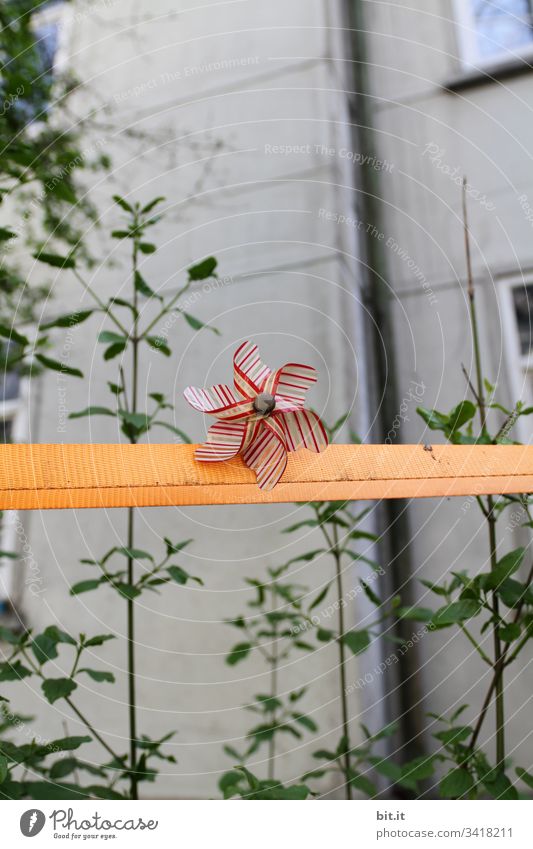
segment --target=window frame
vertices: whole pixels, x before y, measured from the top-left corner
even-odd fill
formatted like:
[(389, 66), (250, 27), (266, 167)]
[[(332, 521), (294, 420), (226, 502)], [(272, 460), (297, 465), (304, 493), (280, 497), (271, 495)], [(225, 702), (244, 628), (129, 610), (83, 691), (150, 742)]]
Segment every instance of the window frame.
[[(504, 364), (510, 393), (510, 403), (514, 404), (520, 399), (528, 405), (533, 404), (533, 380), (528, 381), (528, 374), (533, 378), (533, 349), (527, 354), (522, 354), (517, 320), (513, 296), (513, 289), (533, 286), (533, 272), (526, 274), (513, 275), (497, 282), (497, 288), (503, 337)], [(533, 440), (531, 419), (529, 425), (525, 419), (519, 418), (516, 424), (516, 433), (521, 442), (530, 444)], [(533, 344), (533, 320), (532, 322), (532, 346)]]
[(469, 0), (452, 0), (453, 6), (456, 33), (462, 67), (466, 70), (497, 70), (502, 67), (521, 60), (533, 60), (533, 36), (531, 43), (484, 57), (480, 55), (477, 43), (477, 28), (473, 10)]
[[(29, 383), (27, 378), (20, 378), (19, 393), (16, 398), (3, 401), (0, 401), (0, 417), (2, 421), (12, 421), (12, 442), (26, 442), (29, 437), (29, 426), (28, 403)], [(5, 603), (12, 606), (18, 593), (20, 569), (20, 564), (10, 558), (0, 558), (0, 602)], [(0, 524), (0, 551), (18, 551), (16, 527), (18, 518), (18, 511), (3, 511), (2, 520)], [(0, 612), (0, 621), (4, 615)]]

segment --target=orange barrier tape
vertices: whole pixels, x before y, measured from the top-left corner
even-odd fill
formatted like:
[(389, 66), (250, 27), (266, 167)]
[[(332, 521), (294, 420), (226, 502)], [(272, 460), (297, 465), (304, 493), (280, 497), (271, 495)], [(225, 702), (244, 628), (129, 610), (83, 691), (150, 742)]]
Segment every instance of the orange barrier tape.
[(262, 503), (343, 500), (365, 500), (533, 492), (533, 446), (434, 446), (430, 451), (419, 445), (334, 445), (318, 456), (304, 450), (289, 456), (289, 464), (281, 482), (270, 492), (263, 492), (256, 486), (254, 474), (239, 459), (223, 463), (197, 463), (193, 456), (195, 446), (159, 444), (141, 445), (99, 444), (0, 445), (0, 509), (40, 509)]

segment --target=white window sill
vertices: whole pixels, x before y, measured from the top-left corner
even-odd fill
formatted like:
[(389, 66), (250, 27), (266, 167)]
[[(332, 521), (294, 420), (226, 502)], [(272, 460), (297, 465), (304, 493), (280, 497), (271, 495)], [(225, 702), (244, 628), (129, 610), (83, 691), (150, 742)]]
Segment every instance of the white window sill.
[(482, 67), (466, 68), (457, 75), (442, 83), (442, 88), (453, 92), (468, 88), (482, 85), (524, 74), (533, 71), (533, 58), (530, 53), (527, 57), (514, 56), (508, 59), (488, 63)]

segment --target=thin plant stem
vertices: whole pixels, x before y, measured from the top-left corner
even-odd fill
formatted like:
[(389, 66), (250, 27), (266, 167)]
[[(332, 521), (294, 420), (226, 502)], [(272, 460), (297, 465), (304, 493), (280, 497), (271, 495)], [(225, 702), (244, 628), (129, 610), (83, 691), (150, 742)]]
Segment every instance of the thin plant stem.
[(185, 285), (178, 290), (168, 303), (164, 305), (149, 324), (144, 328), (143, 335), (146, 336), (150, 331), (167, 313), (171, 311), (174, 305), (188, 290), (192, 284), (192, 280), (189, 280)]
[[(110, 746), (94, 727), (92, 724), (67, 695), (65, 701), (86, 727), (91, 732), (95, 738), (110, 755), (117, 763), (120, 759), (116, 752)], [(41, 680), (45, 681), (46, 677), (42, 673), (39, 667), (33, 661), (29, 654), (22, 648), (22, 654), (28, 664), (32, 668), (34, 672)]]
[(113, 750), (85, 716), (70, 699), (68, 696), (65, 700), (71, 709), (85, 725), (94, 737), (111, 756), (115, 761), (120, 762), (120, 758)]
[[(495, 671), (490, 685), (488, 690), (469, 745), (470, 751), (473, 751), (486, 716), (491, 700), (499, 678), (502, 675), (504, 667), (513, 661), (517, 655), (516, 649), (508, 660), (507, 656), (510, 646), (507, 646), (504, 650), (501, 666)], [(523, 599), (517, 607), (513, 621), (517, 622), (520, 617), (524, 603)], [(533, 581), (533, 565), (526, 580), (526, 587)]]
[(103, 311), (107, 314), (113, 323), (122, 331), (125, 336), (128, 336), (128, 332), (122, 323), (104, 303), (90, 285), (83, 278), (76, 269), (72, 269), (73, 273), (76, 278), (82, 285), (86, 291)]
[[(132, 799), (138, 799), (137, 748), (137, 717), (136, 694), (135, 649), (135, 606), (133, 598), (127, 598), (127, 664), (130, 756), (130, 787)], [(131, 395), (132, 411), (137, 413), (138, 387), (138, 346), (139, 342), (138, 333), (138, 299), (136, 281), (138, 254), (138, 245), (136, 237), (133, 241), (133, 252), (132, 256), (133, 278), (134, 306), (132, 338), (132, 362)], [(127, 567), (128, 583), (130, 587), (134, 585), (134, 561), (131, 553), (134, 548), (135, 532), (135, 508), (129, 507), (127, 518), (127, 542), (128, 550)], [(136, 441), (136, 437), (132, 434), (129, 438), (133, 445)]]
[[(272, 653), (269, 659), (271, 664), (270, 675), (270, 693), (272, 698), (276, 700), (278, 693), (278, 669), (279, 665), (278, 646), (278, 628), (277, 621), (275, 618), (273, 626), (274, 633), (272, 647)], [(268, 779), (273, 781), (275, 772), (276, 743), (275, 738), (277, 715), (275, 708), (272, 713), (272, 725), (274, 730), (269, 741), (268, 766)], [(274, 587), (273, 585), (271, 595), (271, 610), (274, 612), (276, 608), (276, 596)]]
[[(477, 395), (482, 436), (486, 431), (487, 413), (485, 399), (484, 386), (475, 297), (475, 288), (472, 267), (466, 196), (467, 180), (463, 178), (462, 203), (466, 260), (467, 270), (467, 289), (476, 373)], [(504, 666), (504, 658), (499, 631), (500, 624), (499, 599), (495, 590), (492, 596), (494, 616), (493, 631), (494, 660), (493, 665), (495, 681), (496, 737), (496, 761), (498, 768), (503, 769), (505, 758), (505, 716), (503, 672)], [(496, 517), (494, 513), (494, 499), (491, 494), (487, 498), (486, 518), (488, 525), (490, 562), (491, 572), (494, 573), (497, 567)], [(480, 716), (483, 721), (491, 696), (488, 696), (487, 706)]]
[(346, 674), (345, 665), (346, 661), (344, 639), (345, 629), (343, 605), (342, 560), (342, 555), (339, 545), (337, 525), (333, 524), (333, 544), (332, 552), (335, 563), (337, 594), (339, 603), (338, 618), (339, 632), (338, 636), (339, 656), (339, 677), (341, 704), (343, 733), (346, 749), (343, 757), (345, 777), (345, 796), (347, 800), (352, 800), (352, 790), (350, 780), (350, 744), (349, 721), (346, 687)]

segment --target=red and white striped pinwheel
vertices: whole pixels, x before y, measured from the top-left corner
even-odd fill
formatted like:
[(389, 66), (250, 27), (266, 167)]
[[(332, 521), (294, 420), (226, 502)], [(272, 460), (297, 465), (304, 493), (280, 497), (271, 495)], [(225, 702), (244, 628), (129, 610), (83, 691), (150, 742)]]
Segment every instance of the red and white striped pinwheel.
[(255, 471), (259, 488), (270, 490), (278, 483), (287, 465), (287, 453), (303, 447), (316, 452), (322, 452), (328, 445), (328, 437), (319, 417), (313, 412), (304, 408), (306, 391), (317, 381), (316, 370), (308, 365), (289, 363), (273, 372), (262, 363), (256, 345), (245, 341), (234, 353), (234, 388), (223, 384), (216, 385), (209, 390), (188, 387), (184, 393), (185, 398), (196, 410), (213, 416), (218, 420), (209, 428), (207, 441), (196, 449), (195, 458), (199, 461), (224, 461), (241, 454), (246, 465)]

